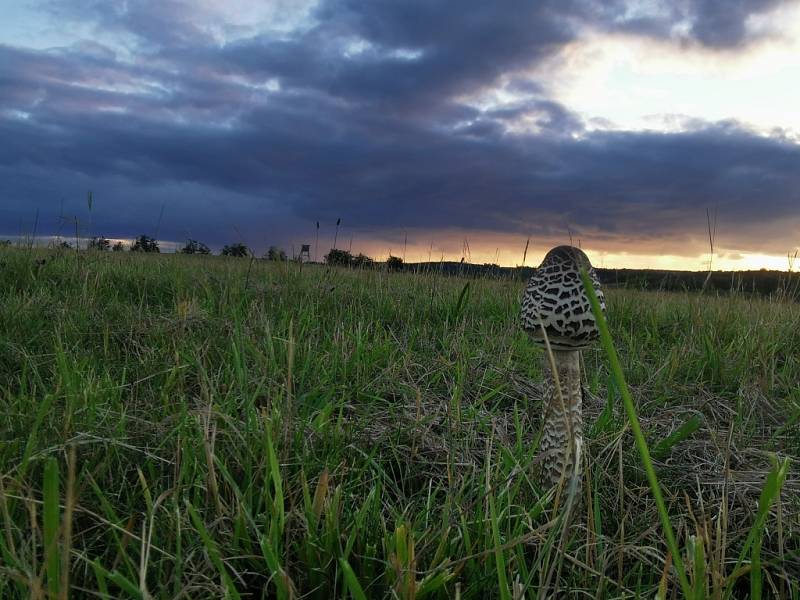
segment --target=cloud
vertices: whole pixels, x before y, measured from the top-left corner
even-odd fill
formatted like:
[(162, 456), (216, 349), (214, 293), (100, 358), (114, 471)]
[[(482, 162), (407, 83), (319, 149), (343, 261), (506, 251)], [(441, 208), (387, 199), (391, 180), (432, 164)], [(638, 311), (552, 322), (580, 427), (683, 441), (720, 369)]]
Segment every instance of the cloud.
[(167, 206), (162, 233), (180, 238), (189, 233), (214, 245), (229, 241), (236, 226), (246, 237), (262, 239), (264, 228), (274, 228), (288, 241), (309, 222), (344, 217), (348, 226), (380, 239), (401, 228), (476, 232), (482, 235), (536, 235), (544, 239), (561, 237), (567, 227), (585, 240), (612, 247), (628, 244), (685, 244), (703, 233), (706, 206), (714, 206), (747, 245), (783, 252), (788, 234), (762, 240), (764, 228), (793, 215), (800, 198), (800, 146), (785, 136), (764, 137), (740, 123), (693, 120), (673, 133), (611, 131), (587, 127), (580, 115), (547, 96), (547, 82), (531, 80), (530, 69), (578, 37), (589, 26), (665, 39), (682, 38), (714, 48), (733, 49), (749, 42), (748, 18), (774, 10), (780, 2), (740, 2), (728, 12), (717, 2), (682, 2), (674, 10), (637, 11), (632, 3), (518, 1), (500, 8), (485, 2), (327, 0), (278, 28), (272, 15), (263, 23), (215, 23), (210, 9), (188, 10), (183, 2), (50, 2), (51, 14), (116, 33), (119, 44), (85, 42), (45, 51), (0, 45), (0, 163), (0, 230), (14, 230), (39, 209), (57, 220), (63, 210), (78, 214), (87, 188), (106, 206), (92, 220), (107, 236), (128, 237), (151, 227), (163, 204)]
[(601, 21), (598, 28), (602, 30), (626, 32), (647, 37), (696, 43), (712, 49), (736, 49), (769, 36), (778, 35), (777, 31), (752, 26), (754, 21), (770, 16), (782, 8), (794, 4), (792, 0), (686, 0), (678, 2), (655, 2), (622, 0), (612, 2), (594, 3), (595, 17)]
[(725, 47), (740, 46), (750, 37), (747, 26), (748, 19), (752, 16), (767, 13), (783, 5), (790, 4), (782, 0), (749, 0), (733, 2), (727, 2), (723, 0), (707, 0), (693, 4), (691, 15), (691, 23), (690, 34), (703, 44), (712, 47)]

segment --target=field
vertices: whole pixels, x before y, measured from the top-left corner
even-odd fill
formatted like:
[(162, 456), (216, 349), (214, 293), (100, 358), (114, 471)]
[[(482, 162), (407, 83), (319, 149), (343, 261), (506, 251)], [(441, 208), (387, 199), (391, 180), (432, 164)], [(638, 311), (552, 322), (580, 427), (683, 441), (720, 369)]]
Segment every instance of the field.
[[(539, 487), (535, 459), (541, 419), (541, 352), (517, 326), (522, 281), (338, 269), (242, 259), (0, 248), (0, 598), (319, 598), (626, 598), (683, 597), (656, 508), (605, 354), (599, 347), (584, 353), (586, 377), (585, 418), (589, 459), (575, 517), (567, 523), (554, 508), (554, 495)], [(800, 597), (800, 305), (774, 298), (608, 289), (608, 320), (696, 598)]]

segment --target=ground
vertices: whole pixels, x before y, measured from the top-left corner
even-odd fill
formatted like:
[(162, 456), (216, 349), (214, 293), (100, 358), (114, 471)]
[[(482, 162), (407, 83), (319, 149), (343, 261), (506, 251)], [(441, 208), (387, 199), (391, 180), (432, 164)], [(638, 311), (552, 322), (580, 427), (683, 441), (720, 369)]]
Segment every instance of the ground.
[[(389, 273), (229, 258), (0, 248), (0, 553), (0, 597), (76, 597), (151, 598), (252, 597), (484, 598), (589, 597), (681, 597), (680, 584), (617, 390), (600, 347), (584, 352), (587, 386), (585, 418), (589, 458), (575, 517), (566, 530), (548, 490), (540, 488), (535, 458), (541, 419), (541, 351), (528, 341), (517, 321), (523, 281), (511, 278), (460, 278), (438, 273)], [(796, 466), (800, 446), (800, 305), (785, 298), (611, 289), (607, 290), (609, 323), (696, 597), (800, 597), (800, 482)]]

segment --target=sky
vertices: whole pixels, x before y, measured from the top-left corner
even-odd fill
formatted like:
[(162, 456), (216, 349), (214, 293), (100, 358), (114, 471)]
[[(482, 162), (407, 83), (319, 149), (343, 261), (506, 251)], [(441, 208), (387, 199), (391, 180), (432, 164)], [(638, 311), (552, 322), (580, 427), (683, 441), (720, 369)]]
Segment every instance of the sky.
[[(536, 265), (549, 247), (570, 242), (585, 249), (596, 266), (683, 269), (724, 269), (788, 268), (800, 236), (800, 2), (773, 0), (505, 0), (227, 0), (5, 0), (0, 32), (0, 237), (75, 235), (129, 239), (145, 233), (171, 247), (193, 237), (214, 248), (241, 241), (260, 253), (273, 244), (296, 250), (319, 237), (319, 257), (332, 246), (339, 218), (338, 245), (382, 259), (391, 253), (409, 261), (442, 259), (520, 265), (530, 237), (525, 265)], [(710, 256), (709, 223), (714, 231), (714, 254)]]

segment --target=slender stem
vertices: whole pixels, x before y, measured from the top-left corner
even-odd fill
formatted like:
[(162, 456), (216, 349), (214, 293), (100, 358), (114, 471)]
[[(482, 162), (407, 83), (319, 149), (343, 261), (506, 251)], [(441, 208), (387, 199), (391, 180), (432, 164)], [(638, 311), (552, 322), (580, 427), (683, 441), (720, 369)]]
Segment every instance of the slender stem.
[(550, 584), (555, 576), (554, 596), (558, 594), (558, 581), (560, 577), (572, 513), (580, 489), (582, 454), (582, 421), (580, 365), (580, 351), (554, 351), (550, 345), (546, 329), (540, 321), (545, 348), (545, 379), (547, 387), (544, 399), (545, 407), (545, 422), (540, 449), (543, 453), (543, 467), (548, 484), (555, 487), (554, 513), (558, 514), (564, 481), (568, 477), (566, 506), (561, 516), (560, 552), (556, 561), (550, 564), (539, 597), (544, 597), (545, 591), (550, 589)]
[[(570, 491), (574, 489), (580, 470), (582, 425), (579, 356), (579, 351), (553, 351), (550, 345), (546, 330), (540, 321), (545, 349), (545, 382), (547, 386), (544, 399), (545, 413), (544, 434), (542, 438), (543, 465), (550, 485), (559, 485), (555, 505), (558, 506), (558, 500), (564, 479), (568, 478)], [(569, 465), (573, 467), (568, 474)]]
[[(571, 425), (568, 418), (566, 420), (566, 404), (564, 400), (556, 361), (554, 353), (549, 342), (549, 338), (545, 327), (540, 318), (539, 324), (542, 332), (542, 336), (545, 346), (545, 353), (550, 367), (550, 371), (554, 384), (554, 389), (558, 398), (562, 412), (565, 416), (565, 424), (568, 434), (568, 439), (572, 440), (572, 434)], [(550, 398), (545, 398), (546, 402), (550, 402)]]

